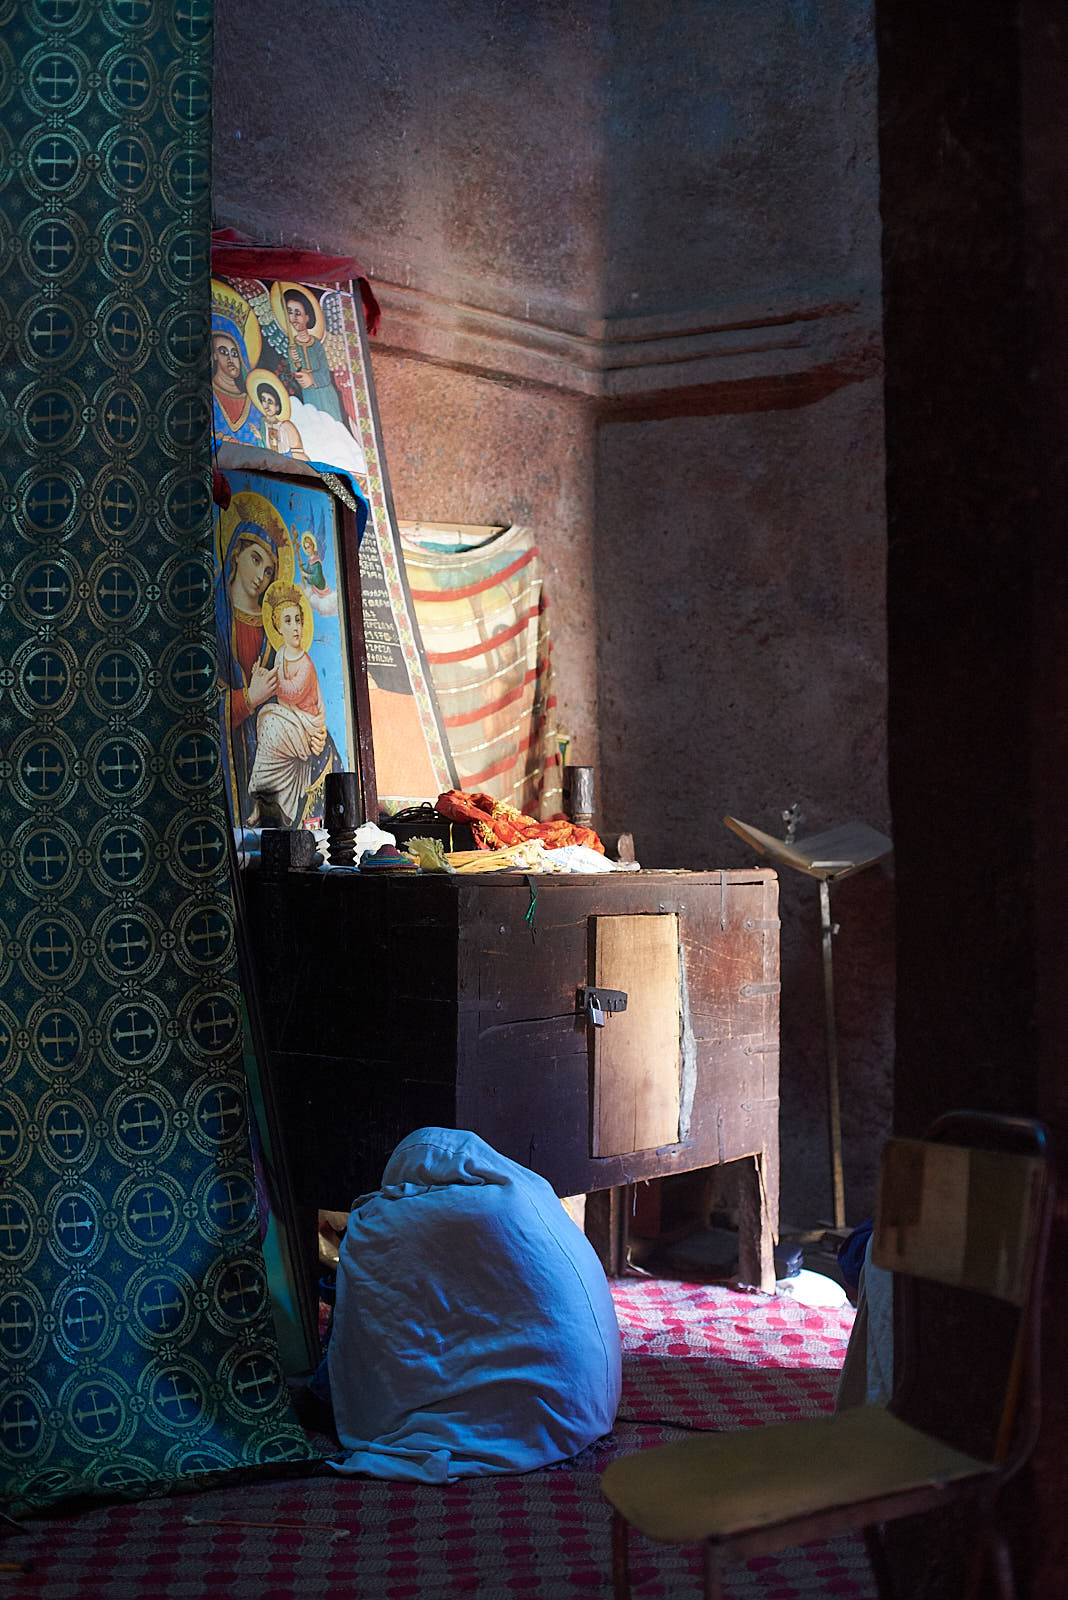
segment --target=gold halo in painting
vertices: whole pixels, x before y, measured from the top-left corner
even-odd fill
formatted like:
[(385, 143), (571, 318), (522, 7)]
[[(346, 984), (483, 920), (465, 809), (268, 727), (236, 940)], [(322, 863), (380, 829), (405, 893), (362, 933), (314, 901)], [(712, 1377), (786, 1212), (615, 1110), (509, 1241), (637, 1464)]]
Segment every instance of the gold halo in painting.
[(307, 301), (314, 314), (314, 320), (309, 323), (308, 333), (321, 340), (325, 332), (325, 319), (319, 299), (316, 293), (309, 288), (299, 283), (284, 281), (277, 281), (271, 286), (270, 299), (273, 313), (278, 324), (288, 338), (292, 338), (293, 332), (286, 309), (285, 300), (288, 294), (294, 293)]
[(288, 529), (278, 509), (265, 497), (253, 491), (245, 490), (234, 494), (229, 507), (219, 511), (216, 539), (216, 552), (219, 569), (223, 569), (225, 558), (238, 525), (243, 522), (250, 522), (266, 530), (273, 538), (277, 551), (278, 568), (275, 581), (292, 583), (295, 570), (295, 558)]
[(229, 284), (219, 279), (211, 278), (211, 293), (212, 333), (235, 332), (241, 345), (249, 368), (255, 367), (259, 359), (262, 346), (262, 338), (259, 323), (249, 304), (239, 292)]
[(254, 406), (262, 412), (259, 395), (260, 388), (265, 386), (271, 390), (278, 402), (279, 414), (272, 422), (281, 422), (291, 420), (291, 396), (274, 372), (264, 368), (255, 368), (249, 374), (245, 382), (246, 391)]
[(288, 581), (278, 579), (271, 583), (265, 593), (261, 605), (264, 626), (267, 637), (276, 651), (283, 649), (284, 642), (274, 619), (274, 608), (296, 599), (300, 606), (302, 619), (301, 649), (306, 652), (311, 644), (314, 631), (314, 622), (310, 606), (302, 588)]

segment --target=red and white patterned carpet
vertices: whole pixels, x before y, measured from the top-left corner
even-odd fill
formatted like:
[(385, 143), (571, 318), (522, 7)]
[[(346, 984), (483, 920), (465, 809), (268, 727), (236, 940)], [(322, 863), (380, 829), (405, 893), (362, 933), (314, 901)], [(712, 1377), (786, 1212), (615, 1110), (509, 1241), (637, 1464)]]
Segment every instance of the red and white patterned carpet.
[[(610, 1600), (609, 1512), (598, 1491), (599, 1476), (614, 1455), (680, 1437), (680, 1428), (740, 1428), (829, 1410), (854, 1312), (807, 1309), (787, 1299), (737, 1293), (722, 1287), (629, 1277), (613, 1284), (624, 1350), (623, 1399), (614, 1433), (568, 1464), (520, 1476), (474, 1479), (442, 1487), (318, 1476), (263, 1482), (173, 1498), (91, 1509), (76, 1516), (39, 1518), (0, 1543), (0, 1562), (32, 1563), (32, 1572), (0, 1572), (0, 1594), (44, 1600), (346, 1600)], [(739, 1600), (873, 1600), (875, 1592), (861, 1541), (850, 1537), (733, 1568), (730, 1593)], [(631, 1570), (637, 1600), (696, 1600), (700, 1590), (698, 1552), (634, 1538)]]

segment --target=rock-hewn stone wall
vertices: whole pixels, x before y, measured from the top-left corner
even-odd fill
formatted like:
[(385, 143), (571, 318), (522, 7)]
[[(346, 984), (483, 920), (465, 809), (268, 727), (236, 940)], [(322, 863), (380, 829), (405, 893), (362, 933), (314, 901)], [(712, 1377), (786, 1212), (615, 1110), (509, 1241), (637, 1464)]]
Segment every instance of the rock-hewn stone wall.
[[(401, 519), (528, 522), (545, 553), (562, 721), (573, 737), (572, 759), (596, 764), (604, 825), (633, 828), (647, 865), (737, 866), (751, 859), (718, 820), (728, 810), (776, 832), (782, 807), (799, 803), (809, 832), (855, 816), (889, 832), (885, 783), (880, 309), (874, 51), (869, 0), (764, 0), (750, 5), (630, 0), (396, 3), (312, 0), (297, 13), (273, 1), (218, 0), (215, 196), (218, 219), (262, 237), (355, 252), (373, 274), (385, 313), (373, 355), (394, 496)], [(890, 876), (880, 867), (842, 888), (839, 989), (849, 1213), (867, 1213), (875, 1154), (888, 1122), (891, 1040)], [(824, 1055), (815, 886), (783, 878), (783, 1214), (807, 1222), (830, 1207), (821, 1103)]]

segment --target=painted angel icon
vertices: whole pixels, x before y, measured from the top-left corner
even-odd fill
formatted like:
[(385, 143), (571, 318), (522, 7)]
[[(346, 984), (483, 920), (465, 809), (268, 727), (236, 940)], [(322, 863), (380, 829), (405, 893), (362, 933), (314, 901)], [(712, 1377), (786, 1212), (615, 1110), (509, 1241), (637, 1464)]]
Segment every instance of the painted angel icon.
[(338, 609), (337, 591), (328, 582), (324, 573), (321, 554), (314, 534), (309, 530), (298, 537), (294, 528), (292, 541), (305, 582), (305, 597), (312, 610), (322, 616), (336, 616)]

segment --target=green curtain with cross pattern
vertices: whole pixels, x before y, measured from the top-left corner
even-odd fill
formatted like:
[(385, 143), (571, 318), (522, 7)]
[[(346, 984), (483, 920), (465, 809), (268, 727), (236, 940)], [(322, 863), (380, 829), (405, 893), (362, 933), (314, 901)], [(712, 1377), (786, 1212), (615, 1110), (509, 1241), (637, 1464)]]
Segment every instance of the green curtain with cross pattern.
[(291, 1412), (275, 1346), (259, 1240), (241, 1061), (242, 1027), (214, 702), (208, 365), (212, 7), (209, 0), (0, 0), (0, 1150), (0, 1473), (6, 1505), (24, 1510), (77, 1496), (155, 1493), (310, 1456)]

